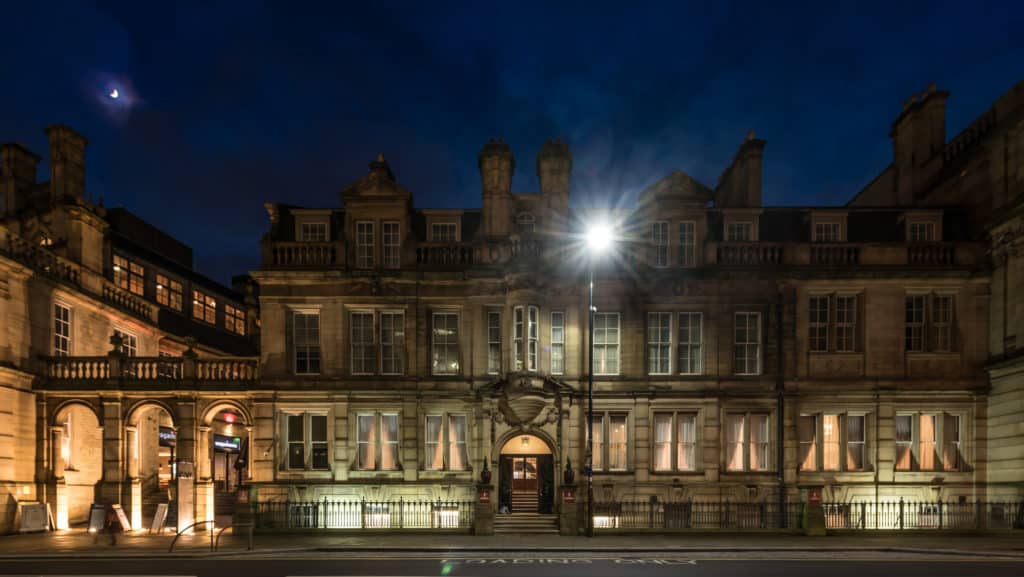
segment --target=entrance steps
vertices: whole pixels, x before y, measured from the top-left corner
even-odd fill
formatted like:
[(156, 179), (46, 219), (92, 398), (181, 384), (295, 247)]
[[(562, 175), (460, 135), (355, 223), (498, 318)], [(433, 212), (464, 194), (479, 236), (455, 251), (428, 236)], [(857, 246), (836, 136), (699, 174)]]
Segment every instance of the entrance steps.
[(494, 528), (495, 534), (511, 534), (515, 533), (540, 534), (558, 534), (558, 524), (556, 515), (552, 514), (522, 513), (513, 513), (508, 515), (497, 514), (494, 519)]
[(536, 493), (511, 493), (511, 511), (514, 513), (536, 513), (538, 510), (538, 497)]

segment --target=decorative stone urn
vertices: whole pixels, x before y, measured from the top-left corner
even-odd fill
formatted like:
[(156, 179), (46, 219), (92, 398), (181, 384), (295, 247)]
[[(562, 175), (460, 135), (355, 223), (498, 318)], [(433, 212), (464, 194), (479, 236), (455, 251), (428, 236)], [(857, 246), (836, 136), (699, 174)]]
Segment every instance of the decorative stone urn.
[(483, 467), (480, 474), (480, 479), (482, 484), (486, 485), (490, 483), (492, 477), (492, 473), (488, 467), (488, 458), (483, 459)]
[(565, 468), (563, 472), (563, 483), (566, 485), (570, 485), (574, 483), (575, 473), (571, 466), (571, 462), (567, 457)]

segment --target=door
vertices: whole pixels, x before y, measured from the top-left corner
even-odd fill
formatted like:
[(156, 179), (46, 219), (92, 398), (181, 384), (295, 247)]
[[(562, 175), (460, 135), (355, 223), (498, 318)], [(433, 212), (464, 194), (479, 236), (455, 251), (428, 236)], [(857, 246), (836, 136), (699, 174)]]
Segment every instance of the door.
[(511, 511), (511, 496), (512, 474), (512, 457), (502, 456), (499, 462), (499, 510), (506, 511)]
[(537, 457), (533, 456), (528, 456), (524, 457), (513, 457), (513, 466), (512, 493), (537, 493), (538, 488), (537, 469)]

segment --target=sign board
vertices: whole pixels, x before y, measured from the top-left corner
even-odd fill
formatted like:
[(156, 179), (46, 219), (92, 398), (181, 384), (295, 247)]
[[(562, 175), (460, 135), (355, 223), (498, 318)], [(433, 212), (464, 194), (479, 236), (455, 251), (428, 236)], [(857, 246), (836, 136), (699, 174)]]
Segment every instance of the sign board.
[(231, 436), (216, 434), (214, 434), (214, 446), (215, 450), (230, 452), (239, 452), (241, 445), (241, 438), (236, 436)]
[(568, 504), (575, 503), (575, 491), (571, 489), (563, 489), (563, 503)]
[(93, 503), (90, 509), (88, 532), (98, 532), (103, 531), (105, 522), (106, 514), (105, 505)]
[(20, 520), (19, 533), (46, 531), (50, 529), (50, 521), (49, 508), (47, 504), (39, 503), (22, 503), (20, 506)]
[(479, 503), (486, 504), (491, 502), (490, 494), (490, 490), (486, 489), (479, 490)]
[(176, 430), (170, 427), (160, 426), (158, 431), (159, 445), (161, 446), (172, 447), (176, 445)]
[(130, 531), (131, 527), (130, 523), (121, 505), (119, 504), (113, 504), (112, 507), (116, 515), (121, 527), (124, 532)]
[(822, 489), (819, 487), (813, 487), (808, 489), (808, 502), (813, 505), (817, 505), (821, 503)]
[(236, 504), (250, 504), (250, 491), (248, 487), (238, 487), (236, 494)]
[(150, 533), (162, 533), (167, 519), (168, 507), (168, 503), (159, 503), (150, 526)]

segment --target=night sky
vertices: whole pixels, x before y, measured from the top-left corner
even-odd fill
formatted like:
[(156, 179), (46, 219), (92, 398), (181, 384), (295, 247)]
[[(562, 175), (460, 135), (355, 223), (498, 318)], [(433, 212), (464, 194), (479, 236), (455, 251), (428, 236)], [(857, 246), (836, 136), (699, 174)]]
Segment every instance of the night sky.
[(677, 168), (712, 186), (749, 128), (766, 140), (765, 204), (829, 205), (843, 203), (891, 161), (889, 128), (903, 101), (932, 82), (953, 93), (948, 103), (947, 136), (953, 136), (1024, 75), (1024, 2), (848, 2), (814, 2), (782, 8), (777, 2), (728, 3), (550, 2), (389, 3), (299, 2), (3, 2), (0, 71), (0, 140), (20, 142), (46, 157), (45, 125), (65, 122), (89, 138), (87, 192), (110, 207), (122, 205), (194, 247), (198, 270), (222, 281), (258, 266), (258, 241), (269, 225), (262, 203), (273, 200), (305, 206), (340, 206), (339, 189), (367, 172), (366, 163), (382, 151), (418, 207), (477, 207), (481, 204), (476, 154), (489, 137), (504, 137), (518, 158), (513, 191), (535, 191), (534, 157), (546, 138), (558, 136), (569, 141), (574, 157), (573, 203), (620, 202)]

